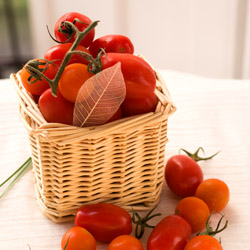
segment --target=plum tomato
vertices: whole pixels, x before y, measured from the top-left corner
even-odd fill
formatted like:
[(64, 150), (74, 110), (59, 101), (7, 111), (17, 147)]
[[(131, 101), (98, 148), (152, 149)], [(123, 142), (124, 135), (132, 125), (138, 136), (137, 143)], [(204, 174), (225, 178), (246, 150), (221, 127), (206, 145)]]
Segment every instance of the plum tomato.
[(85, 229), (81, 227), (73, 227), (68, 230), (65, 233), (62, 238), (61, 242), (61, 246), (62, 250), (96, 250), (96, 241), (92, 235)]
[(143, 247), (140, 241), (135, 237), (131, 235), (121, 235), (112, 240), (108, 247), (108, 250), (143, 250)]
[(191, 235), (191, 227), (187, 221), (182, 217), (178, 215), (169, 215), (161, 220), (156, 226), (151, 233), (148, 239), (147, 246), (147, 250), (163, 250), (167, 249), (176, 250), (182, 250), (189, 240)]
[(125, 210), (118, 206), (112, 204), (106, 203), (97, 203), (95, 204), (85, 205), (79, 208), (76, 213), (75, 220), (75, 226), (83, 227), (87, 230), (93, 235), (95, 239), (101, 242), (108, 243), (112, 241), (115, 238), (121, 235), (129, 235), (132, 231), (132, 220), (130, 214)]
[(150, 112), (154, 112), (156, 108), (158, 101), (158, 99), (155, 94), (152, 94), (148, 96), (144, 96), (143, 98), (132, 99), (126, 98), (123, 102), (121, 106), (122, 110), (123, 116), (126, 117), (134, 115), (142, 114)]
[(196, 189), (198, 186), (203, 180), (203, 173), (200, 167), (193, 159), (188, 156), (184, 155), (177, 155), (170, 157), (166, 164), (165, 171), (165, 179), (167, 184), (171, 190), (171, 191), (177, 195), (182, 197), (193, 196), (195, 193)]
[(93, 43), (89, 46), (89, 50), (91, 54), (93, 57), (97, 57), (98, 53), (99, 52), (101, 48), (105, 50), (106, 53), (112, 52), (119, 53), (126, 53), (133, 54), (134, 52), (134, 47), (131, 41), (128, 37), (121, 35), (105, 35), (107, 36), (100, 37), (93, 41)]
[(94, 75), (93, 74), (87, 71), (87, 65), (79, 63), (75, 63), (67, 66), (65, 68), (63, 72), (59, 81), (58, 86), (63, 97), (67, 100), (74, 103), (76, 100), (77, 95), (79, 90), (86, 80), (87, 80)]
[(185, 247), (184, 250), (202, 250), (200, 249), (209, 250), (223, 250), (222, 246), (221, 245), (218, 240), (213, 237), (209, 235), (200, 235), (196, 236), (189, 241)]
[[(48, 82), (43, 78), (40, 79), (42, 80), (37, 80), (33, 83), (30, 83), (36, 79), (34, 78), (29, 79), (30, 77), (30, 73), (23, 67), (20, 73), (20, 75), (23, 87), (30, 93), (34, 95), (40, 96), (44, 91), (50, 87)], [(52, 64), (47, 65), (47, 67), (45, 70), (45, 64), (41, 64), (40, 66), (39, 64), (39, 69), (44, 69), (43, 74), (50, 79), (53, 79), (55, 76), (58, 70), (58, 68), (56, 65)], [(42, 63), (46, 63), (47, 62), (41, 59), (36, 59), (34, 60), (38, 61)]]
[(195, 191), (195, 196), (203, 200), (208, 206), (210, 210), (210, 212), (215, 211), (213, 212), (218, 212), (225, 208), (229, 202), (230, 194), (229, 188), (225, 182), (219, 179), (215, 178), (209, 178), (211, 179), (207, 179), (200, 183), (200, 184), (197, 188), (196, 193)]
[(199, 232), (205, 228), (207, 220), (210, 214), (209, 208), (208, 207), (206, 203), (202, 200), (196, 197), (186, 197), (179, 201), (179, 202), (176, 207), (175, 212), (175, 214), (179, 215), (185, 219), (191, 226), (192, 230), (192, 234), (193, 233)]
[[(73, 23), (77, 18), (81, 22), (77, 21), (75, 22), (75, 26), (81, 31), (85, 30), (91, 23), (92, 22), (90, 18), (80, 13), (74, 12), (68, 12), (70, 13), (66, 13), (59, 18), (56, 23), (54, 29), (55, 36), (58, 41), (61, 42), (74, 42), (75, 38), (75, 34), (74, 34), (72, 29), (71, 28), (67, 28), (64, 26), (61, 25), (66, 21)], [(95, 29), (93, 29), (81, 40), (80, 44), (85, 47), (86, 47), (87, 49), (94, 39), (95, 33)], [(60, 27), (62, 27), (62, 32), (60, 32)], [(69, 37), (72, 37), (68, 40), (68, 39)]]
[(60, 123), (71, 125), (73, 124), (73, 118), (74, 104), (66, 100), (61, 94), (59, 90), (57, 90), (57, 97), (53, 96), (50, 88), (49, 87), (40, 97), (38, 103), (39, 108), (43, 116), (47, 122), (51, 122)]
[[(53, 63), (58, 65), (59, 66), (61, 65), (62, 61), (66, 54), (72, 46), (72, 43), (64, 43), (62, 44), (58, 44), (54, 46), (53, 46), (46, 51), (44, 57), (46, 59), (49, 61), (53, 61)], [(68, 65), (74, 63), (82, 63), (88, 65), (89, 61), (79, 54), (73, 54), (68, 63)], [(86, 48), (80, 45), (78, 45), (75, 51), (80, 51), (85, 53), (90, 54), (89, 50)]]
[(121, 62), (121, 68), (125, 82), (126, 86), (126, 97), (124, 98), (133, 99), (144, 98), (144, 96), (154, 95), (156, 84), (156, 78), (155, 73), (149, 64), (145, 60), (140, 57), (136, 56), (132, 54), (120, 53), (107, 53), (101, 57), (103, 68), (104, 69), (108, 68), (114, 65), (118, 62)]

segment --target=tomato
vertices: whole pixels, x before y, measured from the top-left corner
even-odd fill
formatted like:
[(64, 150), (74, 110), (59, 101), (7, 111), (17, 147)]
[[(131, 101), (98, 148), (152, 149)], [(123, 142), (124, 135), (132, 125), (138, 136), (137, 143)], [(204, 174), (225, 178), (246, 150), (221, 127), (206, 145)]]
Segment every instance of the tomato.
[(79, 208), (76, 213), (75, 220), (75, 226), (79, 226), (83, 227), (87, 230), (94, 236), (96, 240), (107, 243), (110, 242), (119, 235), (130, 234), (132, 230), (132, 221), (131, 217), (127, 211), (118, 206), (112, 204), (106, 203), (98, 203), (96, 204), (86, 205)]
[(140, 241), (135, 237), (131, 235), (122, 235), (117, 237), (109, 244), (108, 249), (109, 250), (143, 250), (143, 247)]
[(65, 124), (72, 125), (73, 121), (73, 116), (74, 104), (66, 100), (61, 94), (59, 90), (57, 90), (57, 97), (53, 96), (50, 88), (49, 88), (41, 95), (38, 102), (39, 108), (43, 116), (47, 122), (52, 122), (61, 123)]
[(75, 102), (78, 92), (81, 87), (85, 82), (87, 80), (93, 75), (92, 73), (88, 72), (87, 67), (87, 65), (78, 63), (74, 63), (67, 66), (66, 66), (60, 79), (59, 82), (58, 86), (63, 97), (67, 100), (71, 102)]
[(105, 50), (106, 53), (110, 52), (121, 53), (126, 53), (133, 54), (134, 52), (134, 47), (131, 41), (128, 37), (121, 35), (108, 35), (101, 37), (93, 41), (93, 43), (89, 46), (89, 50), (92, 55), (92, 56), (97, 57), (98, 53), (101, 48)]
[[(68, 12), (70, 13), (66, 13), (59, 18), (55, 25), (54, 30), (55, 35), (56, 39), (60, 42), (74, 42), (75, 38), (75, 34), (71, 28), (66, 28), (64, 25), (61, 33), (58, 28), (62, 27), (62, 24), (66, 21), (73, 23), (74, 19), (79, 19), (80, 21), (81, 22), (75, 21), (75, 26), (81, 31), (85, 30), (92, 22), (90, 18), (80, 13), (74, 12)], [(85, 47), (87, 48), (92, 42), (94, 38), (95, 34), (95, 29), (92, 29), (82, 40), (80, 44)], [(69, 41), (66, 40), (70, 37)]]
[(147, 244), (147, 250), (164, 250), (168, 249), (175, 250), (183, 250), (184, 247), (187, 243), (190, 238), (191, 234), (191, 227), (187, 221), (185, 219), (178, 215), (169, 215), (159, 222), (153, 230), (150, 235)]
[(142, 114), (150, 112), (154, 112), (156, 108), (158, 101), (158, 100), (155, 94), (151, 94), (153, 95), (145, 96), (142, 98), (132, 99), (126, 98), (122, 104), (121, 106), (123, 115), (125, 117), (135, 115)]
[(210, 213), (209, 209), (206, 203), (202, 200), (196, 197), (186, 197), (179, 201), (174, 212), (184, 218), (191, 226), (193, 234), (194, 233), (199, 232), (203, 229), (205, 228), (207, 220), (210, 214)]
[(156, 79), (155, 74), (153, 70), (149, 64), (143, 59), (137, 56), (131, 54), (119, 53), (108, 53), (105, 55), (103, 55), (101, 59), (103, 64), (103, 69), (110, 67), (114, 65), (118, 62), (121, 62), (121, 68), (125, 82), (126, 86), (126, 98), (133, 99), (142, 98), (145, 96), (154, 95), (154, 91), (156, 86)]
[(207, 179), (202, 182), (198, 187), (196, 191), (195, 196), (198, 197), (204, 201), (208, 206), (211, 212), (213, 211), (218, 212), (225, 208), (229, 202), (230, 194), (229, 188), (225, 182), (219, 179), (213, 178), (209, 179)]
[[(62, 44), (59, 44), (52, 47), (48, 49), (45, 53), (44, 58), (48, 60), (49, 61), (54, 61), (54, 64), (57, 64), (59, 67), (62, 62), (63, 59), (70, 48), (71, 48), (72, 44), (73, 43), (66, 43)], [(68, 65), (74, 63), (82, 63), (88, 65), (89, 61), (87, 60), (79, 54), (73, 54), (71, 58), (68, 63)], [(89, 50), (86, 48), (80, 45), (78, 45), (75, 51), (81, 51), (90, 54)]]
[(184, 249), (185, 250), (219, 250), (223, 250), (223, 249), (220, 243), (216, 239), (211, 236), (207, 235), (200, 235), (191, 239), (187, 244)]
[[(96, 250), (96, 242), (94, 238), (86, 229), (79, 227), (73, 227), (66, 231), (66, 232), (63, 236), (61, 242), (61, 246), (62, 250), (92, 250)], [(66, 249), (65, 249), (66, 243), (67, 245)]]
[[(44, 91), (50, 87), (48, 82), (43, 78), (40, 79), (42, 80), (38, 80), (33, 83), (29, 83), (28, 80), (30, 76), (30, 73), (23, 67), (20, 73), (20, 75), (23, 87), (31, 94), (40, 96)], [(58, 70), (58, 67), (50, 63), (44, 73), (44, 75), (50, 79), (53, 79), (55, 76)], [(45, 65), (39, 65), (39, 69), (45, 69)], [(38, 60), (34, 59), (42, 63), (47, 63), (43, 60), (37, 59)], [(35, 80), (35, 78), (31, 78), (30, 80), (31, 82)]]
[(194, 160), (189, 157), (185, 155), (175, 155), (170, 158), (167, 162), (165, 169), (165, 179), (168, 185), (172, 192), (179, 196), (184, 197), (191, 196), (195, 194), (196, 189), (198, 186), (203, 180), (203, 175), (202, 171), (200, 167)]

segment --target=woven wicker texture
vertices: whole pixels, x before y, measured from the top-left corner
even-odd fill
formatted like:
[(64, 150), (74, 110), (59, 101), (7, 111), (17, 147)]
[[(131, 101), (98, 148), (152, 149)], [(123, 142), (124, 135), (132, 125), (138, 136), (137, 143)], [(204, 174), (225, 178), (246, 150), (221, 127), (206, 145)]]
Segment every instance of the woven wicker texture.
[(157, 85), (156, 94), (159, 101), (155, 112), (121, 119), (101, 126), (82, 128), (55, 123), (46, 123), (36, 103), (23, 87), (18, 73), (10, 75), (18, 95), (20, 116), (27, 130), (32, 154), (35, 188), (39, 205), (43, 213), (52, 220), (56, 222), (62, 222), (74, 219), (74, 215), (77, 208), (84, 204), (100, 202), (109, 202), (120, 206), (128, 210), (134, 209), (143, 210), (151, 208), (158, 203), (163, 183), (165, 148), (167, 141), (167, 124), (169, 115), (175, 111), (175, 107), (164, 82), (157, 72)]

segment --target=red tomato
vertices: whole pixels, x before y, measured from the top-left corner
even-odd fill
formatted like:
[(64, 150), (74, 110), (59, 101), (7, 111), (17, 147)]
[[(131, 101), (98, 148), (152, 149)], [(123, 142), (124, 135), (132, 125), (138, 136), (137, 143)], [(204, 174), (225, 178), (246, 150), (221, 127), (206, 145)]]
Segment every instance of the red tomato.
[(93, 75), (92, 73), (88, 72), (87, 67), (87, 65), (78, 63), (74, 63), (67, 66), (65, 68), (61, 77), (58, 85), (61, 93), (63, 97), (67, 100), (71, 102), (75, 102), (78, 92), (81, 87), (85, 82), (87, 80)]
[(126, 234), (130, 234), (132, 230), (132, 221), (131, 217), (127, 211), (118, 206), (106, 203), (98, 203), (96, 204), (86, 205), (79, 208), (76, 213), (75, 222), (75, 226), (79, 226), (83, 227), (87, 230), (94, 236), (96, 240), (107, 243), (111, 241), (118, 236)]
[(105, 69), (114, 65), (118, 62), (121, 62), (121, 68), (124, 78), (126, 86), (126, 98), (133, 99), (144, 98), (144, 96), (154, 95), (154, 91), (156, 86), (156, 79), (155, 74), (153, 70), (149, 64), (143, 59), (137, 56), (131, 54), (119, 53), (108, 53), (102, 57), (103, 69)]
[(109, 250), (143, 250), (143, 247), (140, 241), (135, 237), (131, 235), (122, 235), (117, 237), (109, 244), (108, 249)]
[[(60, 42), (66, 42), (69, 37), (71, 36), (70, 40), (67, 42), (74, 42), (75, 38), (75, 33), (74, 35), (72, 28), (68, 29), (65, 27), (63, 27), (63, 33), (59, 31), (59, 27), (61, 27), (62, 23), (66, 21), (73, 23), (74, 19), (79, 19), (80, 21), (81, 22), (75, 21), (75, 26), (81, 31), (85, 30), (89, 25), (92, 22), (90, 18), (82, 14), (75, 12), (68, 12), (70, 13), (66, 13), (59, 18), (55, 25), (54, 30), (56, 39)], [(82, 40), (80, 44), (85, 47), (87, 48), (92, 42), (94, 38), (95, 34), (95, 29), (92, 29)]]
[[(29, 83), (28, 80), (30, 76), (30, 73), (23, 67), (20, 73), (21, 80), (24, 87), (29, 93), (40, 96), (44, 91), (50, 87), (48, 82), (43, 78), (40, 80), (38, 80), (33, 83)], [(53, 79), (55, 76), (58, 70), (58, 67), (52, 64), (49, 64), (45, 72), (43, 72), (44, 75), (50, 79)], [(39, 68), (41, 69), (45, 69), (45, 65), (40, 65)], [(40, 60), (35, 60), (37, 61), (47, 63), (43, 60), (42, 60), (38, 59)], [(30, 80), (31, 82), (36, 79), (35, 78), (31, 78)]]
[(196, 197), (186, 197), (179, 201), (179, 202), (176, 207), (175, 212), (176, 214), (181, 216), (182, 217), (191, 225), (192, 231), (194, 233), (199, 232), (205, 228), (207, 220), (210, 214), (209, 208), (208, 207), (204, 201)]
[[(59, 44), (52, 47), (48, 49), (45, 53), (44, 58), (48, 60), (48, 61), (52, 61), (59, 66), (60, 66), (61, 63), (66, 54), (71, 47), (72, 45), (72, 43), (66, 43), (62, 44)], [(68, 65), (74, 63), (82, 63), (88, 65), (89, 61), (88, 61), (80, 55), (78, 54), (73, 54), (69, 62), (68, 61)], [(81, 51), (90, 54), (90, 52), (84, 47), (80, 45), (79, 44), (75, 51)]]
[(210, 178), (212, 179), (203, 180), (205, 181), (201, 182), (196, 191), (195, 196), (198, 197), (204, 201), (208, 206), (211, 212), (213, 211), (218, 212), (225, 208), (227, 205), (229, 201), (230, 195), (229, 189), (226, 183), (221, 180), (214, 178)]
[[(96, 242), (94, 238), (86, 229), (79, 227), (73, 227), (66, 231), (66, 232), (63, 236), (61, 243), (61, 246), (62, 250), (96, 250)], [(67, 247), (65, 249), (65, 247), (67, 243)]]
[(190, 196), (194, 195), (197, 187), (203, 180), (203, 175), (202, 171), (200, 167), (194, 160), (189, 157), (185, 155), (175, 155), (170, 158), (167, 162), (165, 169), (165, 179), (169, 187), (172, 191), (174, 193), (179, 196), (183, 197)]
[(211, 236), (207, 235), (200, 235), (191, 239), (187, 244), (184, 249), (185, 250), (219, 250), (223, 250), (222, 246), (221, 245), (216, 239)]
[(41, 95), (38, 102), (39, 108), (43, 116), (47, 122), (63, 123), (64, 124), (72, 125), (73, 121), (73, 116), (74, 104), (64, 99), (59, 90), (57, 90), (57, 97), (53, 96), (50, 88), (49, 88)]
[(92, 55), (92, 56), (97, 57), (98, 53), (101, 48), (105, 50), (106, 53), (110, 52), (121, 53), (126, 53), (133, 54), (134, 52), (134, 47), (131, 41), (128, 37), (121, 35), (108, 35), (101, 37), (93, 41), (93, 43), (89, 46), (89, 50)]
[(191, 234), (191, 228), (188, 222), (180, 216), (178, 215), (172, 215), (165, 217), (163, 220), (158, 223), (151, 233), (147, 243), (147, 250), (164, 250), (168, 249), (175, 250), (183, 250), (184, 247), (187, 243), (190, 238)]
[(154, 112), (156, 108), (158, 101), (158, 100), (155, 94), (151, 94), (153, 95), (146, 96), (143, 98), (132, 99), (126, 98), (124, 101), (121, 106), (122, 110), (123, 116), (126, 117), (134, 115), (142, 114), (150, 112)]

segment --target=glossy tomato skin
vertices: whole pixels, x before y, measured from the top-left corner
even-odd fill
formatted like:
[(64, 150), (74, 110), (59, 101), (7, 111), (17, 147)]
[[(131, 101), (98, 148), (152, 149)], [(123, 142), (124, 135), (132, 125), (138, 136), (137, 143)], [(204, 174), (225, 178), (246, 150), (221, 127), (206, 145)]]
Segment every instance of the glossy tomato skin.
[[(23, 87), (30, 93), (34, 95), (40, 96), (44, 91), (50, 87), (48, 82), (43, 78), (41, 80), (37, 80), (37, 81), (33, 83), (29, 83), (28, 80), (30, 76), (30, 75), (27, 70), (23, 67), (20, 73), (20, 75), (22, 82)], [(45, 72), (43, 72), (44, 75), (50, 79), (53, 79), (55, 76), (58, 70), (58, 67), (52, 64), (49, 64)], [(40, 60), (40, 59), (37, 61), (44, 62), (45, 62), (44, 60)], [(38, 67), (42, 69), (46, 66), (44, 66)], [(33, 80), (32, 78), (31, 81)]]
[(98, 203), (96, 204), (84, 205), (77, 210), (75, 218), (75, 226), (83, 227), (91, 233), (97, 241), (108, 243), (118, 236), (123, 235), (130, 234), (132, 230), (132, 222), (131, 217), (127, 211), (115, 205), (107, 203)]
[(147, 250), (164, 250), (168, 249), (175, 250), (183, 250), (185, 246), (190, 238), (191, 234), (191, 228), (188, 222), (180, 216), (178, 215), (169, 215), (159, 222), (153, 230), (150, 235), (147, 244)]
[[(48, 61), (52, 61), (59, 66), (61, 65), (63, 59), (70, 48), (71, 48), (72, 44), (73, 43), (64, 43), (62, 44), (58, 44), (48, 49), (45, 53), (44, 58), (48, 60)], [(73, 54), (68, 63), (68, 65), (71, 64), (76, 63), (80, 63), (88, 65), (89, 61), (88, 61), (80, 55), (78, 54)], [(75, 49), (78, 51), (81, 51), (90, 54), (89, 50), (81, 45), (77, 45), (79, 46)]]
[(117, 237), (109, 244), (108, 249), (109, 250), (143, 250), (143, 247), (140, 241), (135, 237), (131, 235), (121, 235)]
[[(90, 18), (80, 13), (74, 12), (68, 12), (70, 13), (66, 13), (59, 18), (55, 25), (54, 30), (55, 35), (56, 39), (60, 42), (65, 42), (67, 41), (67, 37), (62, 33), (58, 30), (61, 25), (61, 23), (67, 21), (73, 23), (74, 19), (78, 19), (82, 22), (76, 22), (75, 25), (79, 30), (80, 31), (82, 31), (86, 29), (91, 23), (92, 22)], [(95, 29), (93, 29), (82, 39), (83, 40), (79, 43), (83, 46), (87, 48), (92, 42), (94, 38), (95, 34)], [(73, 35), (69, 41), (67, 42), (74, 42), (75, 38), (75, 34), (73, 34)]]
[(61, 243), (61, 249), (64, 250), (66, 245), (67, 244), (66, 250), (96, 250), (96, 242), (94, 238), (86, 229), (79, 227), (73, 227), (66, 231), (62, 238)]
[(89, 50), (92, 55), (92, 56), (97, 57), (98, 53), (101, 48), (105, 50), (106, 53), (112, 52), (119, 53), (126, 53), (133, 54), (134, 52), (134, 47), (131, 41), (128, 37), (121, 35), (105, 35), (107, 36), (100, 37), (93, 41), (93, 43), (89, 46)]
[(203, 180), (203, 173), (199, 165), (191, 158), (185, 155), (175, 155), (170, 158), (167, 162), (165, 169), (165, 179), (171, 191), (177, 195), (182, 197), (193, 196), (198, 186)]
[(153, 95), (156, 85), (156, 77), (154, 72), (150, 65), (143, 59), (139, 57), (132, 54), (118, 53), (108, 53), (105, 55), (103, 55), (101, 59), (103, 64), (103, 69), (109, 68), (114, 65), (118, 62), (121, 62), (121, 68), (125, 82), (126, 86), (126, 98), (133, 99), (142, 98), (145, 96)]
[(50, 88), (49, 88), (41, 95), (38, 102), (39, 108), (43, 116), (47, 122), (51, 122), (60, 123), (71, 125), (73, 124), (73, 116), (74, 104), (68, 101), (64, 98), (63, 97), (60, 92), (58, 88), (57, 93), (57, 97), (53, 96)]
[(184, 249), (185, 250), (219, 250), (223, 250), (223, 249), (221, 245), (218, 240), (217, 240), (211, 236), (207, 235), (200, 235), (191, 239), (187, 244)]

